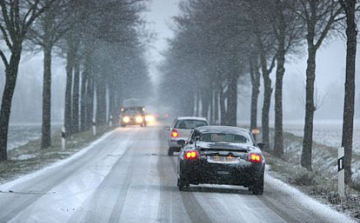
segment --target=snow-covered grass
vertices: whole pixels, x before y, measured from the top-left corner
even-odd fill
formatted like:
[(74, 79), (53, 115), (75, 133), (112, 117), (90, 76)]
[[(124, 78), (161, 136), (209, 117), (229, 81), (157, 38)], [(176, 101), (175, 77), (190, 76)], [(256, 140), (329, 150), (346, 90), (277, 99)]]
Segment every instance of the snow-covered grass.
[[(332, 147), (338, 148), (341, 146), (342, 130), (342, 120), (317, 120), (319, 121), (314, 121), (314, 125), (313, 138), (315, 142)], [(284, 131), (288, 132), (300, 137), (303, 137), (304, 126), (303, 121), (288, 121), (284, 123)], [(353, 151), (360, 154), (360, 120), (355, 120), (354, 123), (353, 146)]]
[(33, 140), (22, 146), (14, 148), (8, 151), (8, 160), (6, 161), (0, 162), (0, 184), (8, 181), (13, 180), (22, 175), (28, 174), (40, 169), (59, 160), (65, 159), (66, 158), (77, 152), (109, 130), (109, 127), (99, 127), (97, 130), (97, 135), (95, 136), (92, 135), (92, 131), (88, 131), (76, 134), (71, 137), (67, 139), (67, 145), (66, 151), (63, 151), (61, 147), (61, 134), (60, 130), (53, 133), (52, 136), (52, 147), (45, 149), (40, 149), (40, 139)]
[[(8, 142), (8, 150), (12, 150), (12, 149), (20, 147), (27, 144), (29, 142), (40, 138), (41, 136), (41, 124), (37, 123), (21, 123), (17, 124), (14, 124), (9, 126)], [(61, 124), (59, 123), (53, 123), (52, 126), (52, 133), (54, 133), (60, 130), (61, 128)]]
[[(300, 160), (302, 145), (302, 137), (289, 133), (284, 133), (284, 145), (285, 153), (283, 159), (280, 159), (270, 154), (265, 152), (267, 164), (271, 166), (270, 172), (285, 182), (295, 185), (307, 193), (329, 204), (339, 211), (346, 212), (350, 215), (360, 220), (360, 196), (359, 192), (347, 187), (347, 194), (346, 198), (341, 200), (337, 192), (337, 148), (314, 142), (313, 147), (313, 171), (310, 172), (300, 166)], [(360, 188), (358, 182), (360, 182), (359, 176), (360, 156), (359, 154), (354, 154), (353, 161), (353, 169), (354, 173), (353, 177), (354, 181), (354, 186), (358, 189)]]

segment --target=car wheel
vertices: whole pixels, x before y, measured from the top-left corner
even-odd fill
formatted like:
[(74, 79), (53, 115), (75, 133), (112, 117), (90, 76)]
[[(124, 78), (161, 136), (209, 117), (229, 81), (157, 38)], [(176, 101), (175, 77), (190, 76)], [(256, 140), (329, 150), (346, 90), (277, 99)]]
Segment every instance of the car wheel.
[(183, 177), (179, 176), (177, 181), (177, 185), (180, 191), (183, 191), (185, 186), (188, 187), (189, 187), (189, 185)]
[(168, 152), (168, 156), (173, 156), (174, 151), (173, 150), (171, 147), (169, 147)]
[(264, 174), (262, 173), (260, 177), (254, 181), (254, 184), (250, 187), (253, 193), (253, 194), (258, 195), (262, 195), (264, 190)]
[(126, 127), (126, 125), (122, 124), (121, 123), (121, 127)]

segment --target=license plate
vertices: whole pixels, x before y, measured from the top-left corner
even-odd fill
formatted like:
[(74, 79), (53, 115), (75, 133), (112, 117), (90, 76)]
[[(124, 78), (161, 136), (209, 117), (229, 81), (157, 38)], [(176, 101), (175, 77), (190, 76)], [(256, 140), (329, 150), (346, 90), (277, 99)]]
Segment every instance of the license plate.
[(216, 155), (214, 156), (208, 156), (207, 158), (208, 162), (212, 162), (227, 163), (235, 163), (239, 161), (235, 158), (237, 157), (229, 156), (222, 156)]

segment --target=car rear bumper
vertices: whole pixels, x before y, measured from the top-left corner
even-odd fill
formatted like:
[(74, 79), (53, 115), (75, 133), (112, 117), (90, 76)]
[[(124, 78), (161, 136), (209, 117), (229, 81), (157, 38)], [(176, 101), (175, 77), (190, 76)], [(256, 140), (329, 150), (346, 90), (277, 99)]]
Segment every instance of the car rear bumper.
[(180, 160), (180, 175), (190, 184), (221, 184), (236, 185), (240, 185), (248, 187), (262, 175), (264, 171), (264, 164), (257, 164), (244, 161), (238, 164), (227, 164), (209, 163), (205, 160), (190, 161), (184, 160)]
[(172, 148), (173, 148), (174, 151), (181, 151), (179, 150), (183, 147), (182, 146), (178, 144), (179, 139), (180, 140), (184, 140), (185, 141), (188, 139), (186, 138), (172, 138), (167, 142), (169, 143), (169, 147)]

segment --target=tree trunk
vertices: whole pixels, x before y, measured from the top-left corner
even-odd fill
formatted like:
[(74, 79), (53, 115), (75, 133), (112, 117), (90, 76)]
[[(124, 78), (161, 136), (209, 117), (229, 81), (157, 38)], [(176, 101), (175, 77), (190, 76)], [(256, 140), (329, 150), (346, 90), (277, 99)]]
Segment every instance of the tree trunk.
[(201, 112), (200, 107), (202, 106), (200, 106), (202, 102), (201, 95), (200, 97), (200, 93), (201, 92), (197, 91), (197, 112), (196, 116), (201, 116)]
[(215, 124), (215, 101), (214, 103), (215, 95), (214, 84), (215, 83), (211, 82), (211, 86), (210, 95), (211, 95), (210, 100), (210, 124)]
[[(306, 80), (306, 97), (305, 120), (304, 133), (303, 146), (303, 150), (301, 156), (301, 166), (305, 168), (310, 171), (312, 171), (312, 154), (313, 132), (313, 122), (315, 109), (314, 100), (314, 85), (315, 81), (316, 59), (316, 50), (312, 43), (311, 39), (308, 43), (308, 57), (306, 75), (307, 79)], [(308, 37), (309, 39), (309, 34)]]
[(250, 129), (256, 129), (257, 127), (257, 114), (258, 102), (258, 98), (260, 91), (259, 92), (260, 82), (260, 74), (254, 63), (254, 59), (250, 59), (250, 71), (252, 87), (251, 106)]
[(214, 113), (215, 117), (214, 120), (214, 124), (217, 125), (219, 124), (219, 95), (218, 90), (215, 90), (214, 95), (215, 97), (214, 102), (215, 104), (214, 109), (215, 109)]
[[(7, 147), (8, 131), (11, 111), (12, 101), (17, 79), (18, 69), (20, 61), (21, 55), (21, 46), (16, 46), (15, 44), (14, 48), (14, 52), (11, 56), (9, 66), (5, 69), (6, 76), (5, 85), (2, 100), (0, 114), (0, 161), (7, 160)], [(15, 49), (18, 48), (18, 50)]]
[(347, 42), (346, 71), (345, 92), (344, 106), (343, 121), (342, 142), (342, 146), (344, 147), (344, 156), (345, 184), (352, 184), (352, 173), (351, 169), (352, 159), (353, 135), (353, 131), (354, 127), (353, 123), (354, 115), (355, 88), (355, 80), (356, 62), (357, 30), (357, 26), (355, 20), (355, 1), (347, 1), (346, 14), (347, 30), (346, 28)]
[(237, 126), (237, 104), (238, 94), (237, 87), (238, 79), (238, 75), (234, 74), (230, 76), (230, 77), (227, 94), (228, 101), (227, 117), (227, 125), (232, 126)]
[(208, 119), (209, 108), (210, 102), (210, 97), (209, 90), (207, 89), (203, 89), (205, 90), (202, 90), (201, 98), (202, 108), (201, 117), (207, 118)]
[(65, 101), (65, 111), (64, 117), (65, 115), (65, 121), (66, 137), (70, 136), (71, 135), (72, 125), (71, 121), (72, 119), (72, 107), (71, 109), (72, 101), (72, 87), (73, 69), (74, 65), (73, 63), (74, 59), (73, 55), (73, 51), (72, 47), (68, 44), (67, 60), (66, 71), (67, 75), (66, 80)]
[(276, 156), (280, 157), (282, 156), (284, 152), (283, 147), (283, 112), (282, 99), (283, 77), (285, 72), (285, 68), (284, 66), (285, 62), (285, 58), (284, 51), (283, 52), (278, 54), (277, 65), (276, 77), (275, 98), (275, 127), (274, 148), (274, 152)]
[(220, 89), (220, 124), (223, 125), (227, 125), (226, 120), (226, 115), (227, 117), (226, 112), (227, 112), (225, 106), (225, 98), (226, 100), (225, 93), (224, 94), (223, 89)]
[(264, 95), (262, 111), (262, 140), (265, 145), (264, 149), (266, 150), (270, 150), (269, 130), (269, 113), (270, 109), (271, 99), (272, 92), (270, 75), (268, 71), (263, 71), (264, 91)]
[(87, 104), (86, 109), (87, 109), (86, 116), (87, 120), (86, 121), (86, 129), (91, 128), (93, 119), (94, 117), (94, 107), (95, 89), (93, 76), (89, 76), (87, 87), (87, 101), (86, 99)]
[(85, 131), (86, 129), (86, 121), (87, 113), (86, 106), (88, 98), (87, 97), (87, 92), (88, 78), (88, 74), (86, 68), (85, 69), (82, 73), (81, 82), (81, 88), (80, 111), (80, 131)]
[(284, 9), (280, 0), (276, 2), (277, 6), (277, 10), (278, 30), (279, 31), (278, 35), (277, 64), (276, 76), (275, 99), (275, 125), (274, 148), (274, 152), (277, 157), (282, 157), (284, 153), (283, 142), (283, 108), (282, 104), (283, 88), (283, 77), (285, 73), (285, 57), (286, 51), (285, 47), (286, 27), (286, 22), (283, 13)]
[(97, 101), (96, 99), (97, 104), (96, 113), (96, 121), (97, 125), (101, 125), (106, 123), (106, 87), (105, 80), (101, 78), (103, 77), (99, 77), (97, 78), (96, 89), (96, 95)]
[(52, 76), (51, 72), (52, 56), (52, 46), (48, 44), (45, 44), (44, 51), (44, 61), (43, 82), (43, 103), (42, 108), (43, 112), (42, 117), (42, 129), (41, 148), (43, 149), (47, 148), (51, 146), (51, 92), (51, 82)]
[(80, 84), (80, 60), (78, 55), (75, 56), (74, 71), (74, 79), (73, 88), (72, 111), (72, 133), (78, 133), (79, 131), (79, 106), (80, 96), (79, 92)]

